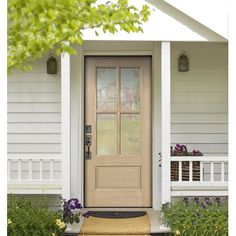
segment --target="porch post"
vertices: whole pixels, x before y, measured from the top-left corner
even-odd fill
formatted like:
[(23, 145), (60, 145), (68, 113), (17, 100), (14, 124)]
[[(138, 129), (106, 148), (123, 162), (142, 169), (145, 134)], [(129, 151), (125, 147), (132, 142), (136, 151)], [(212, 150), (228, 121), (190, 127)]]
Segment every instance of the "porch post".
[(162, 192), (162, 204), (169, 202), (170, 202), (170, 112), (171, 114), (170, 105), (170, 95), (171, 91), (170, 86), (170, 42), (162, 42), (161, 45), (161, 116), (162, 128), (161, 132), (162, 140)]
[(67, 199), (70, 198), (70, 57), (68, 53), (62, 53), (61, 58), (61, 171), (62, 177), (61, 175), (62, 181), (62, 197)]

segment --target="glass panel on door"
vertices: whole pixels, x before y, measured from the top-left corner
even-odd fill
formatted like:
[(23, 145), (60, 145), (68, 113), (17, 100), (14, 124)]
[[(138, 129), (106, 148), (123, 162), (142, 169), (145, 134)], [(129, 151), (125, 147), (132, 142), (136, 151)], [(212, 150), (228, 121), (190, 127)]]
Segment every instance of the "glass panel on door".
[(97, 68), (97, 92), (96, 90), (97, 96), (97, 110), (115, 110), (116, 108), (116, 99), (117, 101), (116, 94), (116, 68)]
[(140, 135), (141, 128), (140, 115), (138, 114), (121, 114), (121, 154), (124, 155), (135, 155), (140, 154), (141, 140), (141, 133)]
[(117, 154), (117, 119), (115, 114), (97, 114), (97, 132), (96, 130), (97, 136), (97, 155), (111, 155), (113, 156)]
[(136, 111), (140, 109), (140, 69), (138, 68), (121, 68), (120, 70), (120, 74), (121, 78), (120, 85), (121, 89), (120, 93), (121, 101), (121, 110)]

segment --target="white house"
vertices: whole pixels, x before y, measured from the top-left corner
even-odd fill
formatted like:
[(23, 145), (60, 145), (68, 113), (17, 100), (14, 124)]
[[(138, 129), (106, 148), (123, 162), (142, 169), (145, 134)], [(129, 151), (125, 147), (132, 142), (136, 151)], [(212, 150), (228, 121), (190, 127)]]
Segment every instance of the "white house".
[[(158, 211), (162, 203), (169, 202), (173, 196), (227, 196), (228, 172), (228, 103), (227, 80), (228, 55), (227, 29), (222, 7), (221, 15), (217, 15), (218, 8), (204, 9), (199, 14), (191, 12), (190, 3), (173, 0), (148, 0), (136, 2), (149, 4), (152, 14), (149, 21), (143, 25), (144, 33), (130, 34), (120, 32), (114, 35), (100, 33), (98, 37), (90, 30), (84, 31), (84, 42), (82, 46), (75, 45), (79, 54), (71, 56), (64, 54), (58, 59), (58, 72), (55, 76), (47, 74), (46, 69), (47, 56), (33, 63), (33, 70), (28, 72), (14, 72), (8, 80), (8, 193), (61, 195), (66, 198), (78, 197), (86, 207), (149, 207)], [(170, 156), (170, 147), (178, 143), (187, 145), (188, 150), (200, 150), (205, 156), (190, 156), (180, 157)], [(178, 60), (183, 51), (189, 60), (189, 71), (181, 73), (178, 69)], [(171, 161), (178, 161), (178, 181), (171, 181)], [(189, 162), (189, 177), (187, 181), (182, 181), (182, 161)], [(200, 161), (199, 181), (193, 181), (193, 161)], [(220, 24), (213, 24), (216, 18), (222, 17)], [(209, 17), (205, 19), (206, 10)]]

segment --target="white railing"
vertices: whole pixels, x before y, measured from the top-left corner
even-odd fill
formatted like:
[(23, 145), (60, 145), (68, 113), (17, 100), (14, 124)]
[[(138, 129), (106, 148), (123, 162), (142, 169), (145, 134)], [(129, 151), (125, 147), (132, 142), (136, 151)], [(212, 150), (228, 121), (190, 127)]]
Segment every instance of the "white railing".
[(40, 194), (44, 193), (51, 194), (61, 194), (61, 156), (53, 154), (54, 155), (46, 154), (48, 155), (34, 154), (8, 154), (8, 167), (7, 171), (8, 177), (8, 193), (23, 194)]
[[(228, 173), (227, 169), (228, 161), (228, 156), (171, 156), (171, 162), (177, 164), (177, 170), (175, 174), (175, 180), (172, 175), (171, 188), (171, 196), (228, 196)], [(215, 170), (216, 164), (219, 167), (217, 171)]]

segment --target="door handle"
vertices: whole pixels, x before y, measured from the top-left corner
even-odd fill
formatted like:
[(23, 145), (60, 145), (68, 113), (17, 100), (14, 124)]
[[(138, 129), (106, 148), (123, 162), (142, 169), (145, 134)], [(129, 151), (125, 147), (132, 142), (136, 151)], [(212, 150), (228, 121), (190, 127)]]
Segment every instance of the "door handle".
[(91, 160), (92, 158), (91, 146), (92, 144), (92, 135), (90, 134), (88, 135), (87, 133), (85, 136), (85, 159), (87, 160)]

